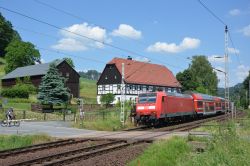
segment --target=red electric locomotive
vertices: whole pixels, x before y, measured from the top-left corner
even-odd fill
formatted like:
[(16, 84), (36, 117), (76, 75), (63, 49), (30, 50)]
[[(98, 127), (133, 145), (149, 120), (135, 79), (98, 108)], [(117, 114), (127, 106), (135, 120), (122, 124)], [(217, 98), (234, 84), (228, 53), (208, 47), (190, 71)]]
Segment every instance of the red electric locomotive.
[(135, 120), (140, 124), (153, 125), (176, 118), (190, 117), (203, 116), (215, 114), (221, 112), (225, 112), (225, 100), (222, 98), (211, 96), (204, 94), (196, 93), (184, 94), (165, 92), (153, 92), (149, 93), (145, 93), (139, 94), (138, 99), (136, 106), (136, 115)]
[(154, 92), (150, 93), (145, 93), (139, 94), (138, 98), (138, 102), (136, 106), (136, 116), (135, 118), (139, 124), (157, 124), (162, 121), (166, 121), (171, 118), (173, 118), (185, 116), (194, 116), (196, 113), (194, 108), (193, 97), (190, 95), (186, 94), (159, 92)]

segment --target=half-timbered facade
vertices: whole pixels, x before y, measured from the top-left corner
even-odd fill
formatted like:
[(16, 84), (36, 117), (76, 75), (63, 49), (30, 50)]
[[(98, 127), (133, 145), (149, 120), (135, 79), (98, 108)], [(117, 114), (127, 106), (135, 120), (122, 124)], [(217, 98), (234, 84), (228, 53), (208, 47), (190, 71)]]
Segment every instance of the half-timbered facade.
[[(42, 78), (47, 72), (51, 63), (43, 63), (45, 64), (29, 65), (31, 66), (20, 67), (9, 73), (2, 78), (2, 86), (3, 88), (10, 87), (16, 85), (16, 81), (18, 77), (22, 80), (25, 77), (30, 77), (30, 80), (35, 87), (37, 87), (40, 85)], [(65, 84), (68, 88), (70, 93), (75, 97), (79, 97), (79, 81), (80, 75), (64, 60), (59, 60), (52, 62), (55, 63), (58, 70), (61, 76), (65, 77), (67, 79), (65, 83)]]
[(177, 80), (169, 69), (164, 66), (145, 62), (135, 61), (130, 58), (126, 59), (119, 58), (115, 58), (109, 62), (105, 67), (97, 83), (97, 101), (100, 105), (100, 99), (102, 95), (109, 93), (115, 94), (115, 100), (113, 104), (121, 100), (121, 95), (122, 63), (124, 63), (124, 68), (125, 72), (124, 74), (125, 92), (125, 96), (126, 100), (134, 101), (139, 93), (152, 92), (157, 91), (160, 87), (163, 91), (174, 92), (179, 92), (181, 87), (180, 83)]

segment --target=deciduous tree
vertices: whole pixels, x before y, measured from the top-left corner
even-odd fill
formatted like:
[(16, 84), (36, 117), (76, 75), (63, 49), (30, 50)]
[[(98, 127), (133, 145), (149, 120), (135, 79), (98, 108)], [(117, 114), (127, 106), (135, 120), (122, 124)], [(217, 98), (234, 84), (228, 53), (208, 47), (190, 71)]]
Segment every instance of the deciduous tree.
[(6, 52), (5, 49), (11, 41), (13, 39), (19, 39), (19, 40), (21, 39), (18, 33), (12, 28), (12, 24), (3, 17), (1, 13), (0, 14), (0, 56), (3, 57), (4, 57)]
[(108, 93), (103, 95), (102, 95), (100, 100), (101, 102), (102, 103), (106, 105), (107, 106), (113, 102), (115, 97), (114, 94), (110, 93)]
[(34, 65), (36, 61), (38, 61), (40, 58), (40, 54), (39, 52), (32, 43), (28, 42), (24, 42), (19, 40), (12, 40), (12, 41), (7, 47), (5, 50), (6, 50), (6, 55), (5, 57), (6, 61), (5, 72), (8, 73), (16, 69), (16, 68), (25, 66), (30, 65)]

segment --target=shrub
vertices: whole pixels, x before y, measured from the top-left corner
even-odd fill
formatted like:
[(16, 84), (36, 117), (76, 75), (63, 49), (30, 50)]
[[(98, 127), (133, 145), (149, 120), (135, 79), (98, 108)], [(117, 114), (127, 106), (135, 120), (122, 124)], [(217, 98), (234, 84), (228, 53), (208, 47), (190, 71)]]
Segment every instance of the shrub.
[(29, 98), (29, 91), (26, 87), (20, 86), (13, 86), (15, 87), (3, 89), (1, 95), (5, 97), (14, 98)]

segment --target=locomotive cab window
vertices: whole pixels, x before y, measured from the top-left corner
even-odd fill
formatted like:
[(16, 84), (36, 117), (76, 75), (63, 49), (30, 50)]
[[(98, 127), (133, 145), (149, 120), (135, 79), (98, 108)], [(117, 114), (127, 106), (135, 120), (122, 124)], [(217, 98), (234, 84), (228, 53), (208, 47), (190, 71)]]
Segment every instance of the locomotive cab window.
[(143, 94), (139, 94), (139, 97), (138, 102), (141, 103), (155, 103), (156, 101), (156, 93), (147, 93)]

